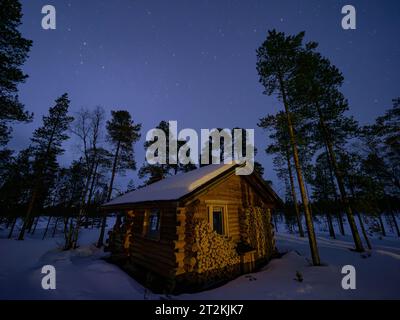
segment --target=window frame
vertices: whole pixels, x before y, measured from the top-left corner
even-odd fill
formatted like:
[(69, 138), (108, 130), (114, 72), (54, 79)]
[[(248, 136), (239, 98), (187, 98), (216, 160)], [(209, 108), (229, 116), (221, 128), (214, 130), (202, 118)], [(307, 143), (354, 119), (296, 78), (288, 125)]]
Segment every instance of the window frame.
[(228, 217), (229, 219), (228, 208), (228, 204), (224, 201), (220, 201), (216, 200), (214, 201), (206, 201), (207, 213), (208, 218), (208, 222), (210, 229), (216, 232), (214, 229), (213, 223), (213, 219), (214, 207), (218, 207), (222, 208), (223, 213), (222, 214), (222, 234), (220, 235), (228, 237), (229, 235), (229, 224)]
[[(143, 224), (143, 231), (142, 236), (149, 239), (154, 240), (160, 240), (161, 230), (162, 214), (162, 210), (157, 207), (153, 207), (155, 208), (147, 209), (145, 210)], [(151, 217), (154, 211), (158, 211), (158, 227), (156, 231), (151, 231)]]

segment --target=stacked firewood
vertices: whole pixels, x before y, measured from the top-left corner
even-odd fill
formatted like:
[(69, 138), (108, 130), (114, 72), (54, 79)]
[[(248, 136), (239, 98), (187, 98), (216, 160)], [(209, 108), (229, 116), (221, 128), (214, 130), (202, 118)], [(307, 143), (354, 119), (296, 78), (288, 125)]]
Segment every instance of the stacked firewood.
[(245, 210), (244, 215), (242, 215), (241, 223), (242, 237), (243, 242), (256, 250), (257, 258), (262, 258), (271, 255), (274, 246), (273, 239), (273, 234), (271, 222), (271, 217), (268, 209), (263, 209), (259, 207), (250, 207)]
[(200, 274), (214, 270), (217, 272), (228, 272), (229, 266), (240, 264), (240, 258), (236, 251), (236, 244), (225, 237), (212, 230), (206, 221), (198, 221), (194, 229), (195, 238), (191, 248), (193, 254), (187, 263), (192, 266), (193, 270), (194, 271)]

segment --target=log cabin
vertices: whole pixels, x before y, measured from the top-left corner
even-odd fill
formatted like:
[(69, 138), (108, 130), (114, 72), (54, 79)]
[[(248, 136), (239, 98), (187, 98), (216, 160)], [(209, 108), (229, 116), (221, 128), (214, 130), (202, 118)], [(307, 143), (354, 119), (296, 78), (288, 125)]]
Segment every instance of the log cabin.
[[(106, 213), (118, 213), (118, 217), (107, 241), (107, 250), (111, 252), (111, 257), (133, 276), (140, 271), (146, 273), (146, 285), (158, 291), (171, 292), (203, 289), (234, 278), (238, 275), (251, 272), (271, 259), (275, 252), (274, 230), (271, 218), (271, 212), (282, 204), (281, 200), (266, 182), (255, 172), (247, 176), (235, 175), (236, 164), (207, 165), (191, 172), (176, 175), (123, 195), (103, 205), (102, 210)], [(156, 277), (159, 281), (157, 287), (151, 283)]]

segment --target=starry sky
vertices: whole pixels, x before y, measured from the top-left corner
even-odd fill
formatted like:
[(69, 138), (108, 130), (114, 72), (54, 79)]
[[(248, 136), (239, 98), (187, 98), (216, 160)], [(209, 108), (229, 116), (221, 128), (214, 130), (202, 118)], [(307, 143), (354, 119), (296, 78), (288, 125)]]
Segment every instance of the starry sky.
[[(398, 35), (400, 28), (400, 1), (385, 1), (281, 0), (277, 1), (235, 0), (204, 1), (198, 0), (139, 1), (135, 0), (22, 0), (24, 17), (21, 31), (26, 38), (33, 40), (33, 46), (24, 68), (29, 77), (25, 84), (20, 85), (20, 98), (28, 110), (35, 112), (35, 120), (31, 123), (14, 126), (13, 139), (8, 146), (18, 150), (28, 145), (32, 131), (41, 124), (41, 118), (59, 95), (69, 92), (72, 114), (82, 107), (104, 106), (108, 117), (112, 109), (125, 109), (130, 111), (135, 121), (143, 124), (142, 140), (134, 147), (139, 167), (144, 159), (143, 143), (146, 132), (163, 120), (178, 120), (178, 129), (189, 127), (195, 129), (221, 127), (231, 128), (236, 127), (256, 129), (255, 144), (259, 151), (257, 158), (265, 167), (265, 178), (272, 180), (276, 190), (281, 196), (284, 192), (283, 183), (276, 178), (272, 168), (272, 159), (263, 152), (268, 142), (265, 134), (256, 125), (259, 118), (283, 108), (275, 98), (263, 95), (256, 70), (256, 50), (266, 37), (267, 30), (274, 28), (292, 34), (306, 30), (306, 39), (320, 42), (319, 50), (343, 72), (345, 79), (343, 90), (350, 103), (350, 112), (363, 124), (370, 122), (392, 105), (390, 100), (400, 95), (400, 43)], [(41, 26), (41, 8), (47, 4), (54, 5), (57, 11), (57, 30), (43, 30)], [(351, 3), (357, 11), (357, 30), (343, 30), (341, 26), (341, 7)], [(71, 139), (65, 144), (66, 152), (59, 160), (64, 166), (79, 157), (76, 139)], [(127, 177), (117, 180), (123, 190), (130, 178), (136, 179), (136, 173), (128, 172)]]

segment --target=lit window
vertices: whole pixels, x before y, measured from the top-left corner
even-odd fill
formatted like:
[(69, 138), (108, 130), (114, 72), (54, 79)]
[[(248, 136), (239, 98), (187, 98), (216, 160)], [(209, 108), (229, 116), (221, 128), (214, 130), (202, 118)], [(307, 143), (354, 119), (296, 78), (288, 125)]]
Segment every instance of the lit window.
[(148, 226), (148, 234), (151, 236), (157, 235), (159, 234), (160, 226), (160, 211), (157, 209), (155, 209), (150, 212), (150, 214), (148, 220), (149, 225)]
[(211, 229), (217, 233), (223, 235), (228, 235), (227, 217), (226, 206), (222, 205), (210, 205), (209, 207), (208, 205), (209, 222)]
[(212, 217), (213, 221), (213, 230), (222, 235), (223, 233), (223, 207), (213, 207)]

